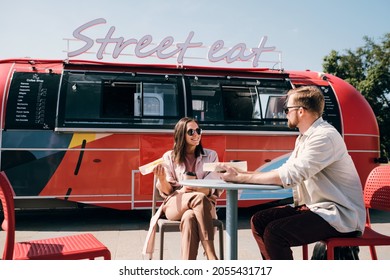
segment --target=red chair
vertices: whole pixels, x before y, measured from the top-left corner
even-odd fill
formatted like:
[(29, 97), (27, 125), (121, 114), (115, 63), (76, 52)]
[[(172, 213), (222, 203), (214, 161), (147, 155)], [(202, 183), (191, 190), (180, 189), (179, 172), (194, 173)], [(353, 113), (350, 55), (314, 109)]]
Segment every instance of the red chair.
[[(369, 246), (372, 260), (377, 260), (377, 255), (375, 246), (390, 246), (390, 236), (379, 233), (371, 228), (369, 210), (372, 209), (390, 211), (390, 165), (381, 165), (372, 170), (367, 179), (364, 188), (364, 199), (366, 210), (366, 226), (363, 235), (359, 237), (349, 238), (331, 238), (321, 241), (325, 243), (327, 247), (327, 260), (334, 260), (334, 247), (351, 246)], [(303, 259), (308, 259), (308, 246), (303, 244)]]
[(46, 239), (30, 241), (20, 242), (15, 243), (15, 216), (13, 190), (4, 172), (0, 172), (0, 197), (3, 209), (4, 219), (1, 227), (6, 233), (5, 243), (3, 255), (3, 260), (60, 260), (83, 259), (93, 259), (101, 257), (107, 260), (111, 259), (111, 254), (107, 247), (105, 246), (90, 233), (82, 234)]

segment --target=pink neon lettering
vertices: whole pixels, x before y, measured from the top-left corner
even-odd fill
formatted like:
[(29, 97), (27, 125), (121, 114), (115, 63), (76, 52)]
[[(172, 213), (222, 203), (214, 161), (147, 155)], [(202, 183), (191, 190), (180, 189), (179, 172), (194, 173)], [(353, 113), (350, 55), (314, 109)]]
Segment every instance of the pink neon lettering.
[(125, 41), (123, 37), (121, 37), (120, 36), (119, 41), (116, 45), (113, 52), (113, 58), (118, 58), (121, 53), (125, 48), (131, 44), (137, 44), (137, 40), (132, 38)]
[(152, 43), (153, 39), (151, 35), (145, 35), (139, 40), (135, 48), (135, 55), (138, 57), (142, 58), (150, 56), (155, 52), (155, 49), (153, 49), (147, 52), (143, 53), (141, 51)]
[[(238, 60), (245, 61), (246, 61), (252, 58), (254, 56), (251, 54), (247, 56), (245, 54), (246, 46), (247, 45), (243, 43), (239, 43), (231, 48), (226, 54), (226, 59), (227, 63), (231, 63)], [(238, 53), (234, 56), (233, 56), (236, 51)]]
[[(119, 43), (120, 45), (120, 38), (112, 38), (112, 34), (114, 33), (115, 29), (115, 27), (111, 27), (107, 33), (105, 38), (101, 39), (96, 39), (96, 42), (101, 44), (101, 45), (97, 53), (97, 58), (99, 59), (103, 59), (103, 55), (108, 44), (113, 43), (115, 43), (116, 47)], [(123, 42), (123, 37), (122, 40)]]
[(224, 43), (222, 40), (219, 40), (214, 43), (210, 49), (208, 56), (209, 62), (218, 62), (224, 60), (228, 63), (232, 63), (238, 60), (245, 61), (250, 61), (253, 57), (252, 66), (257, 67), (259, 62), (260, 56), (262, 52), (267, 52), (274, 51), (276, 47), (264, 47), (267, 40), (266, 36), (262, 37), (262, 38), (258, 48), (252, 48), (250, 55), (245, 55), (246, 44), (240, 43), (234, 46), (226, 52), (218, 56), (214, 56), (223, 49)]
[(219, 40), (214, 43), (213, 44), (210, 48), (209, 52), (208, 53), (208, 60), (211, 62), (216, 62), (220, 61), (224, 59), (224, 55), (218, 56), (220, 57), (215, 57), (214, 54), (218, 52), (222, 49), (223, 49), (224, 45), (224, 41), (223, 40)]
[(67, 53), (69, 57), (72, 57), (77, 56), (82, 54), (88, 51), (93, 45), (93, 40), (86, 36), (81, 34), (81, 32), (89, 28), (99, 24), (103, 24), (106, 23), (106, 19), (100, 18), (91, 21), (77, 28), (73, 33), (73, 35), (75, 38), (85, 42), (85, 46), (75, 51)]
[[(145, 35), (139, 40), (132, 38), (125, 41), (123, 37), (114, 38), (115, 27), (111, 26), (105, 37), (96, 39), (96, 43), (100, 45), (96, 55), (97, 59), (102, 60), (105, 53), (106, 49), (109, 44), (114, 44), (113, 58), (117, 59), (127, 47), (133, 44), (135, 45), (134, 53), (136, 57), (143, 58), (151, 56), (155, 54), (158, 58), (163, 59), (171, 58), (177, 55), (177, 63), (182, 64), (186, 53), (188, 49), (202, 47), (203, 42), (192, 42), (194, 35), (193, 30), (189, 33), (186, 40), (182, 43), (174, 44), (174, 38), (170, 36), (165, 37), (156, 47), (150, 48), (153, 42), (152, 35)], [(218, 40), (212, 44), (208, 52), (207, 57), (210, 62), (218, 62), (224, 60), (228, 63), (232, 63), (236, 61), (247, 61), (252, 60), (252, 66), (257, 67), (259, 63), (262, 52), (270, 52), (275, 51), (276, 47), (266, 47), (267, 36), (263, 36), (257, 48), (251, 48), (248, 53), (246, 43), (239, 43), (224, 52), (224, 40)], [(90, 50), (94, 44), (94, 40), (82, 34), (85, 30), (99, 24), (105, 24), (107, 20), (100, 18), (91, 21), (79, 27), (73, 32), (73, 36), (77, 39), (85, 42), (85, 45), (79, 49), (68, 53), (69, 57), (78, 56)]]
[(263, 52), (270, 52), (275, 51), (276, 47), (265, 47), (265, 44), (268, 38), (267, 36), (263, 36), (261, 39), (261, 40), (258, 47), (252, 49), (252, 53), (253, 53), (255, 58), (254, 58), (252, 63), (253, 67), (257, 67), (258, 65), (259, 60), (262, 53)]
[(171, 57), (172, 57), (178, 53), (179, 49), (177, 49), (169, 53), (164, 54), (163, 51), (167, 49), (173, 45), (174, 39), (172, 36), (169, 36), (165, 38), (160, 42), (159, 47), (156, 52), (158, 57), (162, 59), (167, 59)]
[(177, 46), (179, 50), (180, 48), (180, 53), (177, 59), (177, 62), (181, 64), (183, 61), (184, 56), (188, 48), (192, 48), (201, 47), (203, 43), (201, 42), (195, 43), (191, 43), (191, 39), (193, 38), (194, 34), (194, 33), (192, 30), (189, 34), (189, 35), (184, 43), (178, 43)]

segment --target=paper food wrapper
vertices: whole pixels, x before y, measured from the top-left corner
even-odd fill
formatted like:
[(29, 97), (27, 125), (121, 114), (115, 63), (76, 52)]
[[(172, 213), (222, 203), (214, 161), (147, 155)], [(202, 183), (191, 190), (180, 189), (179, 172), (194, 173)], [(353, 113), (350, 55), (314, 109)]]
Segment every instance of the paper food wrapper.
[(160, 158), (154, 161), (139, 167), (139, 171), (140, 171), (142, 175), (145, 175), (150, 173), (153, 172), (154, 166), (155, 168), (158, 164), (162, 164), (164, 162), (162, 158)]
[(219, 168), (218, 165), (223, 164), (228, 166), (233, 167), (239, 170), (239, 171), (246, 172), (247, 170), (247, 161), (240, 161), (236, 162), (222, 162), (204, 163), (203, 166), (203, 171), (220, 172), (225, 170)]

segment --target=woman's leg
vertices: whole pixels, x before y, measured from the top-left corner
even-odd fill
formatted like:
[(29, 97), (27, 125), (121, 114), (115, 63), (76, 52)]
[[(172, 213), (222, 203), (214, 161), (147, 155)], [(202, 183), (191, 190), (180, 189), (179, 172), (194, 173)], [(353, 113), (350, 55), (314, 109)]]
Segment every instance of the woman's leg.
[(214, 207), (205, 194), (196, 192), (196, 196), (193, 196), (189, 201), (188, 205), (193, 211), (196, 218), (198, 222), (200, 232), (200, 236), (201, 242), (206, 254), (208, 260), (214, 260), (218, 259), (216, 255), (214, 244), (214, 231), (212, 209)]
[(171, 220), (181, 220), (185, 212), (189, 209), (191, 209), (197, 221), (199, 237), (205, 250), (208, 259), (217, 259), (214, 244), (214, 230), (211, 211), (213, 206), (205, 194), (198, 192), (192, 192), (190, 193), (179, 193), (169, 199), (166, 203), (164, 207), (164, 212), (167, 218)]
[(198, 229), (198, 223), (195, 216), (194, 212), (190, 209), (185, 211), (181, 219), (180, 229), (181, 231), (181, 259), (186, 260), (196, 260), (198, 252), (199, 243), (200, 241)]
[(212, 240), (202, 240), (201, 242), (206, 254), (208, 260), (218, 260), (218, 258), (215, 251), (214, 241)]

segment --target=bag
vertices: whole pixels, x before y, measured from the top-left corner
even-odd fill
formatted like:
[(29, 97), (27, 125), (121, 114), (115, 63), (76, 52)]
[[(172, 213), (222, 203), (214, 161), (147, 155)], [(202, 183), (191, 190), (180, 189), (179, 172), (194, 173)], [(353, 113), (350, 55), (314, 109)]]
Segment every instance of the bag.
[[(359, 255), (358, 257), (359, 251), (360, 251), (358, 246), (344, 246), (342, 247), (335, 247), (334, 250), (334, 259), (337, 260), (359, 260)], [(317, 242), (314, 247), (313, 252), (311, 259), (312, 260), (326, 260), (327, 258), (327, 249), (325, 243), (321, 242)]]

